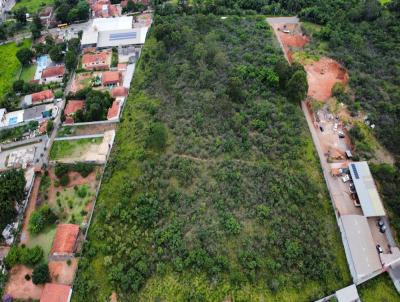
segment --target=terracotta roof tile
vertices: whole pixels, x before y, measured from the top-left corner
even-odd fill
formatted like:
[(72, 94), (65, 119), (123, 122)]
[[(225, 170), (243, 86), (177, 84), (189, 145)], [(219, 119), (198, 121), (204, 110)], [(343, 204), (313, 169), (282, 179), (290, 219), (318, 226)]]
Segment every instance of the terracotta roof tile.
[(45, 101), (45, 100), (49, 100), (54, 98), (54, 94), (53, 94), (52, 90), (48, 89), (50, 90), (45, 90), (40, 92), (34, 93), (31, 95), (33, 104)]
[(118, 116), (119, 110), (119, 101), (115, 101), (111, 104), (113, 105), (108, 109), (107, 118), (108, 119), (112, 119)]
[(64, 65), (60, 66), (56, 66), (50, 67), (47, 68), (42, 71), (42, 78), (54, 77), (55, 76), (60, 76), (64, 75), (65, 71), (65, 69)]
[(69, 100), (67, 104), (64, 109), (64, 115), (67, 116), (71, 115), (71, 114), (75, 113), (79, 110), (84, 108), (85, 104), (85, 101), (81, 100)]
[(105, 52), (100, 52), (102, 53), (90, 54), (84, 54), (82, 58), (82, 64), (88, 64), (95, 63), (97, 64), (102, 63), (106, 64), (106, 60), (107, 60), (109, 54)]
[(126, 97), (128, 94), (128, 89), (122, 86), (117, 86), (112, 89), (111, 94), (113, 98), (120, 97)]
[(56, 232), (51, 250), (51, 254), (69, 254), (74, 252), (75, 245), (79, 232), (79, 226), (72, 224), (59, 224), (57, 227)]
[(40, 302), (67, 302), (70, 294), (71, 288), (70, 286), (61, 284), (50, 283), (46, 283), (40, 297)]
[(103, 85), (112, 84), (114, 84), (120, 82), (121, 77), (119, 72), (117, 71), (107, 71), (109, 72), (104, 72), (102, 75), (102, 81)]

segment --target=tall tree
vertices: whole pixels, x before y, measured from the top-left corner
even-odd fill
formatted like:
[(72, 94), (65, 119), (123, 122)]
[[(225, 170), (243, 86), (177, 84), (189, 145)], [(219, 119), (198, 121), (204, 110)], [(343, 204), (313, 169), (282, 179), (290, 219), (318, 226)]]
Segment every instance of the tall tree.
[(21, 48), (16, 54), (16, 56), (22, 65), (27, 65), (31, 63), (31, 60), (34, 54), (33, 53), (29, 48)]

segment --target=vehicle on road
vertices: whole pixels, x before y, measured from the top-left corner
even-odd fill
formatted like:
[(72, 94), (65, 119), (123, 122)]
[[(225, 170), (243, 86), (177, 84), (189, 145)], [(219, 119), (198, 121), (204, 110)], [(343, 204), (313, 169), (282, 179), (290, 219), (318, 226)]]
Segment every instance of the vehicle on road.
[(338, 134), (339, 138), (345, 138), (345, 134), (341, 131), (338, 131)]
[(386, 229), (386, 226), (383, 220), (381, 219), (379, 219), (378, 222), (378, 226), (381, 233), (385, 233)]
[(378, 244), (376, 246), (377, 251), (379, 254), (383, 253), (383, 251), (382, 247)]
[(350, 176), (347, 174), (341, 178), (344, 183), (345, 183), (350, 180)]
[(319, 127), (321, 132), (324, 132), (324, 128), (321, 126)]
[(344, 174), (349, 174), (349, 172), (350, 172), (348, 168), (339, 168), (339, 173)]

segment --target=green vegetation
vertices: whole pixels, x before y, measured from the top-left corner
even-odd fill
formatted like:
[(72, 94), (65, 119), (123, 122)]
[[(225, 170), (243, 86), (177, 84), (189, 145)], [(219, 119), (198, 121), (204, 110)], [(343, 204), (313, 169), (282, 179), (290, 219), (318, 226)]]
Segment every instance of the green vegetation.
[(13, 12), (23, 7), (24, 7), (28, 10), (26, 11), (31, 14), (38, 13), (46, 6), (53, 4), (54, 0), (20, 0), (19, 2), (18, 0), (12, 10)]
[(358, 287), (360, 297), (363, 302), (394, 302), (399, 301), (399, 295), (394, 286), (392, 281), (386, 273), (372, 279)]
[(32, 275), (32, 282), (37, 285), (38, 284), (42, 284), (46, 283), (50, 281), (50, 275), (48, 265), (49, 264), (44, 263), (37, 265), (34, 269)]
[(7, 224), (12, 223), (16, 216), (15, 204), (21, 202), (24, 196), (25, 180), (24, 174), (23, 170), (17, 170), (13, 169), (5, 172), (0, 173), (0, 230), (3, 230)]
[(4, 260), (4, 262), (8, 268), (10, 268), (18, 264), (23, 264), (32, 267), (37, 264), (41, 262), (43, 258), (43, 250), (39, 246), (35, 246), (31, 248), (20, 246), (12, 246), (9, 252)]
[(36, 235), (40, 233), (47, 227), (53, 224), (54, 224), (57, 219), (57, 217), (52, 210), (47, 204), (45, 204), (31, 214), (28, 227), (30, 234)]
[[(116, 142), (105, 173), (87, 243), (80, 261), (72, 301), (106, 301), (114, 290), (122, 301), (222, 301), (229, 296), (236, 301), (313, 301), (351, 283), (337, 227), (311, 139), (294, 90), (291, 102), (286, 98), (288, 82), (294, 77), (304, 81), (304, 69), (287, 65), (263, 17), (229, 17), (225, 19), (211, 15), (175, 15), (156, 18), (137, 67), (130, 94), (116, 138)], [(167, 14), (165, 8), (158, 13)]]
[(29, 236), (29, 240), (27, 243), (27, 247), (31, 248), (35, 246), (39, 246), (43, 251), (43, 253), (45, 256), (49, 255), (51, 248), (54, 236), (55, 236), (56, 229), (56, 225), (54, 224), (49, 226), (40, 233), (41, 234), (35, 235), (31, 235)]
[(28, 40), (24, 40), (22, 44), (18, 45), (15, 43), (11, 43), (0, 45), (0, 58), (1, 56), (0, 65), (0, 71), (1, 69), (0, 78), (0, 100), (2, 99), (5, 93), (11, 90), (13, 81), (15, 80), (21, 67), (21, 66), (15, 54), (21, 49), (25, 47), (30, 47), (31, 40), (27, 39)]
[(87, 185), (80, 185), (69, 188), (65, 188), (58, 194), (56, 198), (55, 203), (52, 207), (54, 211), (62, 222), (66, 223), (81, 224), (86, 216), (88, 212), (86, 210), (88, 205), (93, 199), (95, 191)]
[(36, 65), (32, 64), (33, 65), (26, 66), (22, 68), (22, 73), (21, 71), (20, 79), (26, 82), (28, 82), (34, 79), (34, 77), (36, 70)]
[(50, 159), (55, 160), (66, 159), (66, 158), (79, 156), (85, 153), (92, 146), (101, 144), (103, 138), (92, 138), (82, 139), (70, 140), (54, 141), (52, 148), (50, 152)]
[(22, 138), (23, 134), (37, 129), (38, 127), (38, 122), (36, 121), (32, 121), (27, 124), (22, 126), (21, 126), (8, 129), (1, 129), (0, 132), (0, 143), (2, 143), (14, 140), (18, 140)]

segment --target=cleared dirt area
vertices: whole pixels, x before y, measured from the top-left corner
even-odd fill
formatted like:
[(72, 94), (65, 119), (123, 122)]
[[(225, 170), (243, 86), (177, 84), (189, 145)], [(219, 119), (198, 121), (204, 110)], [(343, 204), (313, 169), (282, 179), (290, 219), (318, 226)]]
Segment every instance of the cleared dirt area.
[(49, 261), (49, 269), (52, 282), (60, 284), (71, 285), (73, 281), (76, 269), (77, 269), (78, 259), (74, 258), (70, 260), (72, 262), (68, 265), (67, 261)]
[(335, 83), (339, 82), (345, 85), (347, 84), (349, 79), (347, 71), (337, 62), (329, 58), (324, 57), (320, 59), (320, 60), (304, 66), (307, 72), (307, 76), (309, 87), (308, 92), (308, 96), (321, 101), (325, 101), (329, 99), (332, 95), (332, 88)]
[(108, 123), (110, 124), (94, 124), (90, 125), (70, 126), (65, 126), (60, 129), (61, 135), (58, 136), (77, 136), (86, 135), (101, 134), (107, 131), (114, 130), (116, 129), (116, 124), (112, 123)]
[(14, 299), (29, 300), (39, 300), (43, 289), (43, 285), (34, 285), (31, 280), (27, 281), (24, 276), (28, 273), (31, 277), (33, 270), (22, 265), (17, 265), (11, 269), (8, 283), (5, 289), (5, 293), (11, 295)]

